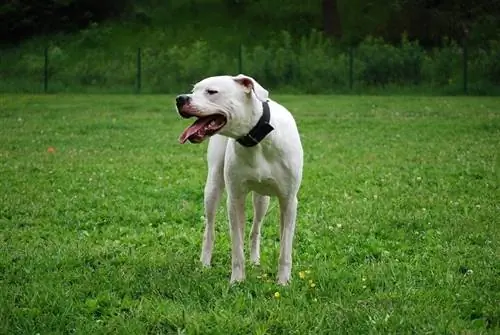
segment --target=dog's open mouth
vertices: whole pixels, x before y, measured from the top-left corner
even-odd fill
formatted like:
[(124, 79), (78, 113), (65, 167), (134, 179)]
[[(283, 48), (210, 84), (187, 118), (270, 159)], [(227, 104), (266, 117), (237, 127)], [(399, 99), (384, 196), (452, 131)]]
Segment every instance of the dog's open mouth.
[(198, 117), (196, 121), (191, 125), (185, 129), (179, 138), (179, 142), (183, 144), (188, 140), (192, 143), (200, 143), (206, 138), (213, 135), (221, 129), (226, 123), (226, 119), (223, 115), (219, 114), (213, 114), (211, 115), (202, 117)]

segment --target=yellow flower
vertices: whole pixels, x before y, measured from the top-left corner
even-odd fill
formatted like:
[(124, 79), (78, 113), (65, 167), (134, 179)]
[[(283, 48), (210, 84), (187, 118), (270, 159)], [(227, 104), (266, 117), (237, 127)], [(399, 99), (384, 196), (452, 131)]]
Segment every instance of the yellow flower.
[(305, 270), (306, 275), (307, 274), (310, 274), (312, 272), (309, 270)]
[(317, 285), (312, 281), (314, 280), (309, 280), (309, 284), (311, 288), (313, 288)]
[(306, 275), (307, 274), (303, 271), (300, 271), (299, 274), (300, 279), (305, 279)]
[(279, 292), (275, 292), (274, 294), (274, 298), (277, 299), (279, 299), (281, 295), (280, 294)]

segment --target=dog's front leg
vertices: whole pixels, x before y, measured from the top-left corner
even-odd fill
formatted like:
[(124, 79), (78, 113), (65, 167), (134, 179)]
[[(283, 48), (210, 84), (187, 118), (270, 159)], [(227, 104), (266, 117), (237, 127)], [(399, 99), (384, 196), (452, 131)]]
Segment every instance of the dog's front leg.
[(224, 183), (222, 169), (215, 167), (209, 172), (204, 191), (205, 224), (205, 229), (203, 237), (203, 242), (200, 260), (204, 267), (210, 267), (215, 237), (215, 228), (214, 226), (217, 208), (224, 189)]
[(244, 240), (245, 211), (245, 198), (244, 193), (239, 193), (235, 194), (231, 192), (228, 192), (227, 200), (227, 204), (230, 227), (230, 232), (232, 247), (232, 273), (230, 282), (233, 283), (245, 280)]
[(289, 198), (279, 198), (280, 208), (280, 248), (279, 265), (277, 279), (279, 284), (286, 285), (291, 280), (292, 258), (292, 247), (296, 221), (297, 205), (298, 201), (295, 195)]
[(204, 192), (205, 227), (203, 238), (203, 242), (200, 260), (204, 266), (210, 266), (214, 244), (215, 236), (215, 231), (214, 224), (218, 205), (225, 186), (224, 181), (224, 159), (227, 139), (217, 135), (211, 138), (210, 138), (207, 151), (207, 162), (208, 172)]

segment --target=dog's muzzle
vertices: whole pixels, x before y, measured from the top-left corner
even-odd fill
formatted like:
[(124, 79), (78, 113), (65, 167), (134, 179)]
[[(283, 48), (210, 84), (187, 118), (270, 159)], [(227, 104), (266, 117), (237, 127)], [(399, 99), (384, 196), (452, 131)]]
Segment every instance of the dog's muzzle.
[(191, 99), (188, 95), (178, 95), (176, 98), (176, 106), (179, 113), (183, 118), (189, 118), (194, 116), (183, 111), (183, 108), (185, 105), (190, 103)]
[(219, 113), (207, 114), (200, 113), (191, 103), (191, 96), (184, 94), (176, 96), (176, 105), (179, 115), (184, 118), (196, 117), (196, 121), (182, 132), (179, 138), (179, 143), (184, 143), (188, 140), (193, 143), (201, 143), (204, 139), (213, 135), (219, 131), (226, 124), (227, 120), (225, 116)]

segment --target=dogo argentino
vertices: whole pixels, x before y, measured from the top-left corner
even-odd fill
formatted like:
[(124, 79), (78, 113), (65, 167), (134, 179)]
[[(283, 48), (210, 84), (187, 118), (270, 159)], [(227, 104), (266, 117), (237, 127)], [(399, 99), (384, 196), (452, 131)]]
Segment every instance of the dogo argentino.
[(277, 280), (278, 284), (287, 285), (291, 279), (292, 259), (292, 247), (295, 229), (298, 202), (297, 197), (302, 178), (303, 164), (303, 151), (300, 136), (293, 116), (285, 107), (269, 98), (267, 90), (251, 77), (241, 74), (237, 76), (228, 75), (208, 77), (195, 84), (191, 93), (176, 96), (176, 105), (178, 113), (184, 118), (196, 117), (196, 121), (182, 132), (179, 139), (180, 143), (200, 143), (209, 137), (207, 156), (208, 172), (204, 192), (205, 224), (202, 250), (200, 259), (203, 265), (210, 266), (214, 244), (214, 222), (221, 195), (225, 188), (227, 192), (227, 205), (230, 228), (232, 259), (232, 272), (230, 282), (233, 283), (245, 280), (244, 238), (245, 224), (245, 200), (249, 192), (252, 192), (254, 214), (251, 232), (251, 246), (250, 259), (253, 264), (260, 264), (260, 234), (261, 224), (269, 206), (270, 196), (276, 196), (279, 202), (280, 214), (280, 250)]

